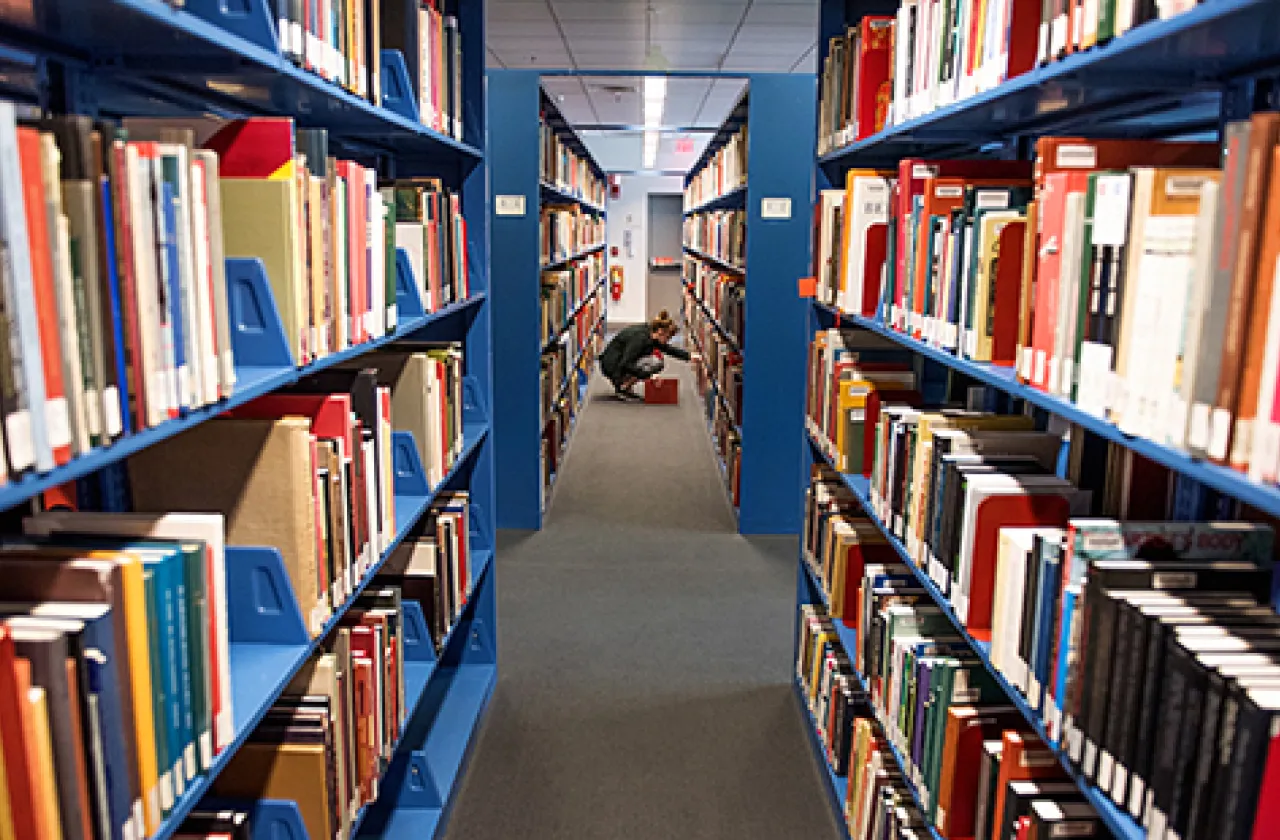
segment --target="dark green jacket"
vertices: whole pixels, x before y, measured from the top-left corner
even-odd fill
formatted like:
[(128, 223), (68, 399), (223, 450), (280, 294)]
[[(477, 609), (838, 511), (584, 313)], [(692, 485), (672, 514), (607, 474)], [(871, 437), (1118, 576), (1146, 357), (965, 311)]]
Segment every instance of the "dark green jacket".
[(613, 378), (625, 372), (640, 359), (656, 350), (683, 361), (689, 361), (689, 353), (680, 348), (658, 342), (653, 338), (648, 324), (637, 324), (623, 329), (611, 340), (600, 356), (601, 371), (608, 377)]

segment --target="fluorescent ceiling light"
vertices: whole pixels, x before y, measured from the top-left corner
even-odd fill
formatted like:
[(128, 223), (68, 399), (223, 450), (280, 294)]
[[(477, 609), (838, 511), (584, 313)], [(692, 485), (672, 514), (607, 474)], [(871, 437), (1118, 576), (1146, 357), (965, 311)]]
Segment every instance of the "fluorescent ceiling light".
[(656, 160), (660, 135), (658, 131), (662, 124), (667, 86), (667, 78), (659, 76), (651, 76), (644, 79), (644, 123), (646, 127), (644, 138), (644, 168), (652, 168)]

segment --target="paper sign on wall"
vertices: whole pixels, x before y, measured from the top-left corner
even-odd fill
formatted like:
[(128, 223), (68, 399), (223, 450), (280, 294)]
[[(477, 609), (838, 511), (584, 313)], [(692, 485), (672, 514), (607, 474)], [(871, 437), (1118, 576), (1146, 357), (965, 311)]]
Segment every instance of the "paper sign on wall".
[(764, 219), (791, 219), (791, 200), (788, 198), (763, 198), (761, 201), (761, 217)]
[(525, 196), (522, 194), (512, 194), (508, 195), (497, 195), (495, 198), (495, 208), (497, 216), (524, 216), (526, 213), (526, 207)]

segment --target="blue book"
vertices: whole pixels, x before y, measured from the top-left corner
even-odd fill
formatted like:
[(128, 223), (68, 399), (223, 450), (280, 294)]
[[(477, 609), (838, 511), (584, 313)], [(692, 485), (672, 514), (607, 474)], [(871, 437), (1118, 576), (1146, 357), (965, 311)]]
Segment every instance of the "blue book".
[(1062, 741), (1062, 705), (1065, 695), (1068, 678), (1069, 662), (1072, 650), (1071, 637), (1076, 604), (1080, 594), (1080, 587), (1073, 585), (1067, 587), (1062, 594), (1061, 614), (1062, 615), (1056, 662), (1050, 663), (1053, 669), (1053, 688), (1052, 701), (1046, 704), (1049, 720), (1052, 725), (1049, 742), (1055, 746)]
[(1039, 688), (1029, 700), (1033, 709), (1043, 712), (1043, 692), (1049, 687), (1052, 672), (1050, 660), (1060, 591), (1062, 554), (1061, 546), (1043, 542), (1038, 560), (1040, 564), (1038, 591), (1032, 595), (1037, 599), (1033, 627), (1033, 644), (1029, 668), (1035, 683)]
[(177, 195), (174, 185), (168, 179), (168, 168), (170, 159), (166, 158), (164, 164), (166, 171), (166, 180), (161, 186), (161, 215), (160, 236), (162, 283), (165, 287), (167, 316), (172, 326), (173, 355), (175, 367), (173, 403), (182, 413), (191, 407), (190, 392), (190, 375), (186, 353), (185, 336), (182, 313), (182, 289), (178, 240), (176, 201)]
[(183, 644), (185, 637), (185, 608), (181, 603), (185, 598), (185, 559), (177, 545), (151, 541), (128, 544), (128, 549), (140, 555), (145, 568), (154, 570), (158, 581), (156, 610), (161, 622), (153, 638), (158, 639), (160, 660), (161, 670), (160, 676), (163, 698), (161, 719), (166, 730), (167, 764), (160, 764), (172, 773), (175, 796), (180, 796), (185, 789), (185, 783), (194, 777), (195, 756), (194, 733), (189, 724), (189, 704), (187, 700), (190, 670), (187, 646)]
[(131, 434), (134, 428), (129, 407), (128, 380), (124, 351), (125, 344), (122, 299), (116, 252), (114, 207), (109, 183), (104, 177), (102, 187), (102, 198), (105, 222), (103, 226), (107, 256), (108, 275), (106, 279), (111, 311), (111, 327), (114, 333), (113, 343), (115, 358), (107, 361), (114, 365), (120, 403), (121, 426), (124, 434)]

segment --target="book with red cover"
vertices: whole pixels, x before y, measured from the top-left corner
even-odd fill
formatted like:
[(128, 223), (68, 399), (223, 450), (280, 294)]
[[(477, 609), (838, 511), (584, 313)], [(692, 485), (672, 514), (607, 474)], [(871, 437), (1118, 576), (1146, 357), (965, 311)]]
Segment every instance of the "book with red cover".
[(1065, 484), (1037, 485), (1029, 482), (1019, 487), (999, 487), (971, 489), (967, 495), (981, 492), (983, 496), (973, 514), (972, 546), (968, 588), (968, 607), (964, 625), (970, 634), (981, 641), (990, 641), (996, 567), (1000, 529), (1014, 527), (1065, 527), (1071, 513), (1071, 502), (1066, 494), (1079, 492)]
[(1032, 166), (1029, 162), (984, 160), (930, 160), (915, 158), (906, 158), (899, 161), (894, 200), (894, 215), (900, 221), (897, 225), (894, 274), (897, 279), (895, 285), (897, 298), (892, 302), (901, 308), (904, 304), (906, 281), (908, 232), (905, 220), (910, 219), (915, 197), (924, 194), (926, 179), (938, 177), (1022, 178), (1032, 175)]
[(33, 838), (38, 836), (37, 819), (38, 808), (33, 780), (36, 774), (35, 768), (29, 766), (27, 759), (29, 754), (22, 718), (26, 692), (21, 689), (14, 643), (6, 626), (0, 623), (0, 741), (4, 746), (4, 768), (14, 829), (18, 838)]
[(1006, 224), (999, 235), (999, 258), (994, 275), (989, 279), (995, 288), (992, 297), (994, 307), (987, 315), (991, 338), (991, 363), (1001, 365), (1012, 365), (1016, 364), (1020, 313), (1022, 309), (1022, 275), (1026, 234), (1026, 221), (1016, 221)]
[(292, 179), (296, 154), (295, 133), (293, 119), (284, 117), (251, 117), (232, 120), (215, 132), (204, 144), (204, 148), (218, 152), (220, 160), (220, 178), (257, 178), (273, 180)]
[(1005, 800), (1010, 782), (1065, 778), (1064, 773), (1053, 751), (1031, 732), (1005, 731), (1002, 737), (1002, 747), (995, 806), (991, 813), (995, 821), (1005, 812)]
[(1021, 714), (1012, 707), (985, 708), (953, 705), (948, 711), (938, 778), (937, 805), (937, 828), (946, 840), (959, 840), (973, 837), (980, 776), (975, 770), (981, 766), (984, 742), (1000, 739), (1003, 730), (1024, 724)]
[(855, 110), (856, 139), (861, 140), (879, 131), (884, 127), (892, 94), (891, 70), (893, 59), (894, 17), (869, 15), (861, 17), (860, 26), (859, 50), (855, 72), (857, 80)]
[[(49, 217), (45, 199), (46, 190), (42, 176), (40, 133), (35, 129), (23, 126), (17, 129), (24, 206), (26, 211), (31, 266), (33, 275), (30, 280), (39, 321), (40, 347), (44, 373), (46, 398), (45, 421), (56, 465), (66, 464), (71, 458), (71, 431), (59, 333), (59, 325), (54, 278), (52, 238), (48, 225)], [(24, 278), (17, 278), (20, 287)]]
[(1032, 357), (1030, 383), (1038, 388), (1047, 389), (1051, 376), (1049, 369), (1054, 360), (1055, 333), (1060, 316), (1059, 305), (1063, 243), (1067, 198), (1072, 193), (1083, 195), (1087, 192), (1089, 170), (1056, 171), (1045, 175), (1039, 193), (1041, 224), (1036, 266), (1034, 317), (1031, 329)]
[[(917, 390), (875, 389), (869, 394), (865, 410), (864, 429), (876, 430), (882, 406), (896, 404), (917, 407), (922, 406), (922, 397)], [(870, 430), (864, 437), (863, 476), (870, 479), (875, 456), (876, 435)]]

